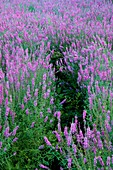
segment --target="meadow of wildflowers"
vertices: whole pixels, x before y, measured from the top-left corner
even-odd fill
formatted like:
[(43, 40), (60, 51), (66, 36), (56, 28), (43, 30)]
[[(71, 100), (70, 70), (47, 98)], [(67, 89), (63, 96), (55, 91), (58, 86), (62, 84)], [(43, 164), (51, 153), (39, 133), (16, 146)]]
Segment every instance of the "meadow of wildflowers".
[(113, 82), (113, 5), (112, 0), (30, 0), (1, 0), (0, 3), (0, 170), (40, 170), (38, 169), (59, 170), (113, 170)]

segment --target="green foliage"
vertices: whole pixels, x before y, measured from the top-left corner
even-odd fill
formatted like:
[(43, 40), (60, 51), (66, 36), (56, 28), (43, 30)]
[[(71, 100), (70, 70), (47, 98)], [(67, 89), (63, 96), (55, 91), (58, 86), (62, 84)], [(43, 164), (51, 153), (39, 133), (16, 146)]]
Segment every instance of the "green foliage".
[[(85, 105), (86, 99), (88, 102), (87, 93), (87, 89), (79, 86), (77, 82), (79, 67), (78, 63), (66, 63), (64, 59), (65, 57), (60, 49), (56, 48), (55, 52), (54, 53), (51, 58), (51, 62), (53, 65), (54, 70), (55, 68), (56, 84), (56, 94), (57, 92), (56, 99), (56, 103), (59, 103), (66, 99), (65, 103), (62, 106), (62, 107), (59, 106), (58, 108), (61, 108), (61, 112), (62, 113), (61, 118), (61, 125), (63, 129), (66, 126), (70, 126), (70, 124), (75, 115), (76, 116), (77, 116), (82, 125), (82, 115)], [(68, 68), (68, 66), (70, 66), (72, 70), (71, 72)], [(63, 69), (62, 71), (58, 70), (60, 69), (61, 66)], [(66, 48), (66, 45), (63, 47)], [(62, 64), (61, 62), (62, 59)], [(86, 106), (87, 108), (87, 105)]]
[(28, 9), (29, 12), (35, 12), (35, 7), (32, 5), (30, 5)]

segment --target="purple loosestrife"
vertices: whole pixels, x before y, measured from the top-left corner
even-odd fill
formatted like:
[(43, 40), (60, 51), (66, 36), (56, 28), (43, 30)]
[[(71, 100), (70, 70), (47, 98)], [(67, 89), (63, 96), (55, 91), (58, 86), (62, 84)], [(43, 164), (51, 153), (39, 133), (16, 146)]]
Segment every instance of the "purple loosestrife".
[(44, 117), (43, 116), (43, 112), (40, 112), (40, 118)]
[(48, 146), (52, 146), (52, 145), (49, 141), (47, 137), (44, 137), (44, 139), (46, 143)]
[(93, 102), (92, 97), (89, 97), (89, 100), (90, 108), (92, 111), (93, 106)]
[(10, 135), (9, 130), (11, 128), (7, 127), (4, 132), (4, 135), (7, 139)]
[(85, 138), (84, 136), (84, 140), (83, 145), (85, 149), (88, 149), (89, 147), (89, 142), (86, 136)]
[(29, 127), (34, 128), (35, 122), (32, 122), (31, 126)]
[(60, 121), (61, 113), (60, 111), (57, 111), (57, 117), (58, 121)]
[(46, 169), (48, 170), (50, 169), (46, 166), (42, 164), (40, 164), (40, 168)]
[(54, 98), (52, 96), (50, 102), (51, 105), (54, 104)]
[(87, 162), (87, 159), (85, 157), (84, 159), (84, 164), (88, 163)]
[(61, 125), (59, 121), (58, 124), (58, 131), (61, 132)]
[(25, 111), (27, 116), (29, 113), (29, 109), (25, 109), (27, 110)]
[(50, 113), (51, 113), (51, 109), (49, 108), (47, 108), (47, 112)]
[(35, 91), (34, 96), (37, 97), (38, 95), (38, 89), (35, 89)]
[(105, 120), (105, 126), (107, 131), (110, 132), (111, 132), (111, 128), (112, 129), (108, 121), (109, 120)]
[(12, 133), (12, 136), (15, 136), (16, 134), (17, 129), (18, 131), (19, 126), (16, 126)]
[(68, 128), (66, 126), (64, 129), (64, 135), (66, 139), (68, 136)]
[(15, 137), (12, 142), (13, 142), (13, 143), (17, 141), (18, 139), (19, 138)]
[(104, 167), (104, 163), (102, 158), (100, 157), (102, 156), (98, 156), (97, 158), (99, 161), (102, 167), (103, 165)]
[(110, 166), (110, 163), (111, 159), (109, 155), (107, 158), (106, 165), (109, 166)]
[(76, 126), (77, 126), (76, 123), (71, 123), (71, 129), (70, 127), (71, 134), (73, 134), (77, 131)]
[(69, 158), (68, 161), (68, 169), (71, 169), (72, 162), (72, 158)]
[(70, 146), (72, 142), (72, 136), (70, 135), (68, 135), (67, 139), (66, 137), (67, 143), (67, 145)]
[(24, 104), (21, 104), (21, 109), (24, 110)]
[(103, 150), (101, 149), (103, 149), (103, 144), (101, 139), (98, 139), (98, 145), (97, 145), (99, 149)]
[(0, 132), (2, 129), (2, 125), (0, 125)]
[(58, 141), (59, 142), (61, 142), (61, 138), (60, 133), (59, 135), (57, 131), (53, 131), (53, 134), (55, 134)]
[(65, 99), (60, 103), (61, 105), (65, 103), (66, 99)]
[(26, 96), (24, 96), (24, 101), (26, 104), (28, 100)]
[(113, 163), (113, 154), (111, 159), (112, 165)]
[(72, 144), (72, 146), (75, 156), (77, 152), (77, 148), (75, 144)]
[(84, 109), (83, 114), (83, 120), (85, 120), (86, 116), (86, 111)]
[(95, 157), (94, 160), (94, 165), (96, 168), (97, 161), (97, 157)]
[(0, 104), (1, 106), (4, 98), (3, 86), (4, 85), (0, 83)]
[(61, 168), (60, 166), (60, 170), (63, 170), (62, 166)]
[(86, 136), (89, 140), (90, 139), (93, 132), (94, 131), (90, 130), (90, 127), (88, 127), (86, 132)]
[(0, 142), (0, 150), (2, 147), (2, 142)]
[(37, 100), (34, 101), (34, 105), (36, 108), (37, 104)]
[(6, 109), (5, 117), (8, 117), (10, 110), (9, 106), (8, 108), (7, 106)]
[(46, 116), (44, 120), (45, 124), (47, 122), (48, 118), (48, 116)]

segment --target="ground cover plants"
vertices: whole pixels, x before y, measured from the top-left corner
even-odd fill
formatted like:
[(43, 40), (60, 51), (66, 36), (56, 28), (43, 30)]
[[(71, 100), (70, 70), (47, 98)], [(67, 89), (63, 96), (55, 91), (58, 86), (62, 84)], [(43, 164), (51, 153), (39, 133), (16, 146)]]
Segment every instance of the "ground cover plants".
[(41, 169), (56, 170), (113, 170), (113, 77), (113, 6), (112, 1), (98, 0), (26, 0), (1, 0), (0, 3), (0, 170), (37, 170)]

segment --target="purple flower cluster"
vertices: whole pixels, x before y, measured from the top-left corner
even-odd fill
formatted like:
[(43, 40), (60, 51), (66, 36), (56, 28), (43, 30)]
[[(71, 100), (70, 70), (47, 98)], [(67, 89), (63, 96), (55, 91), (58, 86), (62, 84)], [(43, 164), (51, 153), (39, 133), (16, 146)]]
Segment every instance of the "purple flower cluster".
[[(56, 136), (57, 140), (56, 149), (57, 147), (61, 155), (63, 154), (67, 163), (67, 168), (70, 169), (73, 167), (77, 169), (82, 169), (91, 168), (89, 169), (102, 168), (113, 169), (113, 142), (112, 138), (113, 132), (113, 58), (113, 6), (112, 1), (102, 0), (81, 0), (58, 0), (30, 1), (23, 0), (15, 1), (1, 0), (0, 3), (0, 151), (3, 155), (15, 145), (13, 145), (18, 139), (19, 129), (23, 129), (22, 133), (35, 132), (46, 127), (51, 127), (56, 117), (58, 121), (58, 132), (56, 129), (52, 130), (51, 134)], [(77, 82), (82, 88), (86, 88), (88, 92), (88, 110), (83, 110), (84, 132), (79, 126), (79, 122), (76, 116), (74, 122), (70, 123), (70, 127), (65, 127), (63, 132), (61, 128), (61, 119), (62, 111), (55, 111), (55, 71), (52, 64), (50, 64), (51, 55), (55, 55), (55, 50), (50, 48), (55, 44), (59, 44), (60, 41), (60, 49), (63, 49), (64, 61), (67, 66), (67, 68), (63, 65), (63, 61), (61, 58), (57, 65), (62, 73), (63, 70), (73, 72), (73, 65), (78, 63), (79, 67)], [(53, 146), (46, 136), (44, 129), (42, 134), (45, 142), (49, 147)], [(35, 12), (31, 12), (29, 8), (31, 4), (35, 7)], [(70, 47), (64, 51), (63, 44), (70, 44)], [(40, 168), (45, 169), (50, 169), (46, 166), (40, 163)], [(67, 99), (65, 99), (58, 104), (62, 106)], [(90, 114), (90, 123), (87, 125), (87, 118)], [(22, 2), (22, 7), (19, 6)], [(38, 146), (43, 146), (42, 143)]]

